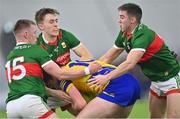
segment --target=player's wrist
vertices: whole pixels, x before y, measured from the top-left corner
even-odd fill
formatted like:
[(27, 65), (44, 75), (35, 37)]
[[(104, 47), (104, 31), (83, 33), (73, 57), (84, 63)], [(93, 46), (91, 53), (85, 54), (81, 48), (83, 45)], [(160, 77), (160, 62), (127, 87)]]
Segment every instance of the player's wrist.
[(106, 80), (109, 81), (113, 78), (112, 77), (110, 74), (110, 73), (106, 75), (104, 76), (106, 76)]
[(90, 73), (90, 71), (88, 67), (87, 67), (84, 69), (85, 75), (89, 75)]

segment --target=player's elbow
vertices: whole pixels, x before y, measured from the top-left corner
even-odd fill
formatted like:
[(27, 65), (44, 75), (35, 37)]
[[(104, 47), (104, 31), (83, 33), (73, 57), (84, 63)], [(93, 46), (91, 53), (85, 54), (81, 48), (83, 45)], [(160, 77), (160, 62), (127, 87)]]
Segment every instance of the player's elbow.
[(127, 67), (129, 71), (130, 70), (134, 69), (135, 65), (137, 64), (132, 61), (126, 61), (127, 65), (126, 69)]
[(67, 78), (64, 74), (64, 73), (60, 71), (61, 72), (55, 73), (58, 75), (54, 76), (59, 80), (66, 80)]
[(87, 104), (85, 100), (84, 101), (78, 102), (77, 101), (74, 105), (75, 111), (76, 109), (79, 113), (86, 105)]
[(130, 70), (134, 69), (135, 65), (136, 64), (130, 64), (129, 67)]
[(59, 74), (58, 79), (61, 80), (69, 80), (68, 76), (62, 75), (64, 74)]
[(56, 77), (60, 80), (69, 80), (70, 76), (69, 77), (70, 73), (67, 73), (69, 72), (65, 70), (67, 69), (60, 69), (58, 72), (58, 77)]

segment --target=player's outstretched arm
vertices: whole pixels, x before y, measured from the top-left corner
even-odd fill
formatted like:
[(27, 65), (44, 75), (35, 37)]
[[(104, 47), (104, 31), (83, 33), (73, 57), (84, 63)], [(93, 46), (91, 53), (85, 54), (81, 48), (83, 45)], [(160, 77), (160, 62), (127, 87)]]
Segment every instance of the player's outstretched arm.
[(52, 61), (52, 62), (49, 63), (43, 67), (44, 70), (51, 75), (55, 77), (59, 80), (72, 80), (79, 77), (91, 74), (97, 72), (101, 67), (101, 65), (99, 63), (95, 62), (91, 63), (87, 68), (78, 70), (76, 69), (70, 69), (72, 68), (68, 69), (60, 68), (56, 63)]
[(107, 53), (106, 53), (97, 60), (99, 60), (103, 62), (109, 63), (113, 63), (111, 62), (113, 61), (125, 50), (122, 48), (115, 48), (114, 46), (108, 50)]
[(124, 74), (130, 70), (134, 68), (134, 67), (138, 62), (143, 55), (144, 53), (143, 51), (133, 50), (135, 51), (130, 51), (130, 53), (128, 55), (126, 60), (119, 65), (116, 69), (109, 73), (105, 75), (100, 75), (88, 80), (90, 86), (91, 84), (91, 86), (96, 85), (101, 86), (105, 84), (110, 80), (118, 77), (119, 76), (123, 75)]

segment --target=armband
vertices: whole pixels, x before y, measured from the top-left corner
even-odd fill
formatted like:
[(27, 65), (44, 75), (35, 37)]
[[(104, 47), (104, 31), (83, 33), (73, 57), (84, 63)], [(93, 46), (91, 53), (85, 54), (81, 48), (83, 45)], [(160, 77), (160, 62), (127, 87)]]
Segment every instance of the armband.
[(87, 67), (84, 69), (85, 75), (89, 75), (90, 73), (89, 68)]

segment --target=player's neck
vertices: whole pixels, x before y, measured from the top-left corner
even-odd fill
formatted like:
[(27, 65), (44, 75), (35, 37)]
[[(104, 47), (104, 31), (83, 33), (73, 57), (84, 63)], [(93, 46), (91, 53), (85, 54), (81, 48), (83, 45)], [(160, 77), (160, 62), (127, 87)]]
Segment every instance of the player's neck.
[(57, 38), (57, 36), (47, 35), (49, 34), (44, 33), (42, 34), (44, 39), (45, 40), (49, 42), (50, 41), (51, 42), (56, 40)]
[(16, 45), (23, 44), (27, 44), (28, 43), (27, 39), (24, 38), (24, 37), (16, 35), (15, 37), (16, 39)]
[(134, 32), (136, 28), (139, 24), (131, 24), (131, 25), (127, 31), (126, 33), (129, 34), (133, 34), (133, 32)]
[(16, 39), (16, 45), (27, 44), (29, 43), (27, 41), (18, 39), (17, 41)]

